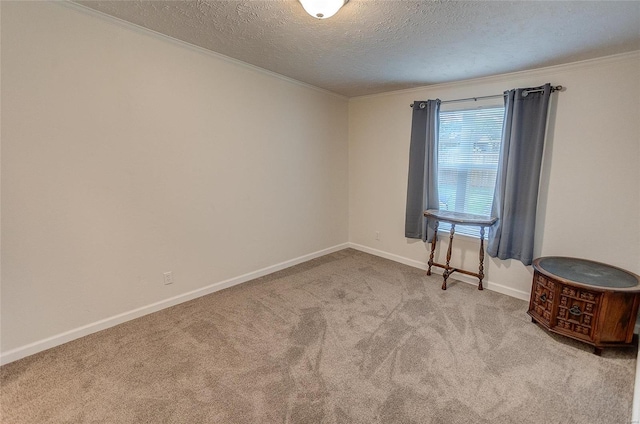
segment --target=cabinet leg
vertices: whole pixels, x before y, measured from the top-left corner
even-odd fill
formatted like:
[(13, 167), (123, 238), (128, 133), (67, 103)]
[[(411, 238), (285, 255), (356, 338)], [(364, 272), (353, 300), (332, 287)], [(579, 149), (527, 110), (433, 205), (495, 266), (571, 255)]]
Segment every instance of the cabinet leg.
[(594, 346), (594, 350), (593, 353), (598, 356), (602, 356), (601, 355), (603, 348), (595, 347)]

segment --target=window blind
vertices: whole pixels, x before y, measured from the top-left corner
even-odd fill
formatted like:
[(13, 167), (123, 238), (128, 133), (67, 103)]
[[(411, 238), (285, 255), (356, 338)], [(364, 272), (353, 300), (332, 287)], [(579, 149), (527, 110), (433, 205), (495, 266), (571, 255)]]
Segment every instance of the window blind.
[[(489, 215), (491, 211), (499, 156), (504, 114), (504, 106), (472, 109), (441, 111), (440, 116), (438, 155), (438, 181), (440, 209), (484, 215)], [(479, 227), (457, 226), (455, 232), (479, 237)], [(447, 231), (450, 226), (442, 223), (440, 228)]]

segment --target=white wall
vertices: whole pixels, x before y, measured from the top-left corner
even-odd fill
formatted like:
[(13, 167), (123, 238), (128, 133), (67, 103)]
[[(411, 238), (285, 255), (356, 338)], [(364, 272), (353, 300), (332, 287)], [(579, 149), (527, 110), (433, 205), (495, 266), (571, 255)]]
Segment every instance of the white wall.
[[(443, 100), (498, 94), (510, 88), (542, 85), (547, 82), (566, 87), (566, 91), (553, 94), (542, 175), (535, 255), (557, 255), (581, 257), (606, 262), (640, 274), (640, 52), (581, 63), (385, 94), (349, 99), (349, 240), (362, 249), (417, 266), (424, 266), (428, 258), (428, 245), (404, 238), (404, 221), (411, 114), (409, 104), (414, 101), (439, 98)], [(526, 299), (530, 290), (532, 269), (512, 260), (502, 261), (491, 258), (485, 268), (489, 288)], [(471, 270), (477, 269), (477, 240), (455, 237), (453, 263)], [(439, 260), (444, 261), (447, 242), (439, 246)], [(375, 240), (375, 231), (380, 231), (380, 240)]]
[[(2, 99), (2, 175), (2, 227), (1, 350), (10, 360), (117, 322), (118, 314), (149, 312), (146, 306), (172, 299), (224, 281), (346, 243), (348, 235), (348, 104), (346, 99), (74, 7), (48, 2), (2, 2)], [(164, 271), (173, 271), (174, 285), (163, 286)]]

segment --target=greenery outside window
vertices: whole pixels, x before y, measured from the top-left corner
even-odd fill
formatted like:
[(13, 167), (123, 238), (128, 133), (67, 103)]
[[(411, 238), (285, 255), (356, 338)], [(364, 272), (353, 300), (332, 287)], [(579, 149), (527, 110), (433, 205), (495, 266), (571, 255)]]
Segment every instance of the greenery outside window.
[[(494, 192), (501, 143), (504, 114), (504, 106), (489, 106), (480, 108), (440, 111), (440, 117), (438, 152), (438, 173), (439, 209), (484, 215), (490, 215)], [(456, 233), (479, 237), (479, 227), (456, 226)], [(439, 230), (449, 231), (450, 224), (440, 223)]]

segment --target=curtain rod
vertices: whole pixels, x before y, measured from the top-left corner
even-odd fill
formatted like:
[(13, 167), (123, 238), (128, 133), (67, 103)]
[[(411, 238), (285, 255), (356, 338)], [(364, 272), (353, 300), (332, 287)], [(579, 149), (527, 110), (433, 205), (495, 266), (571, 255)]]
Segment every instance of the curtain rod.
[[(458, 102), (467, 101), (471, 100), (476, 101), (484, 99), (496, 98), (500, 98), (504, 96), (504, 94), (495, 94), (497, 95), (492, 95), (476, 97), (464, 98), (441, 101), (441, 104)], [(526, 97), (528, 94), (538, 92), (544, 91), (543, 87), (538, 89), (531, 89), (523, 91), (523, 97)], [(560, 85), (551, 87), (551, 92), (560, 91), (563, 89), (563, 86)], [(424, 109), (425, 105), (424, 103), (421, 103), (419, 108)], [(413, 102), (410, 107), (414, 106)]]

